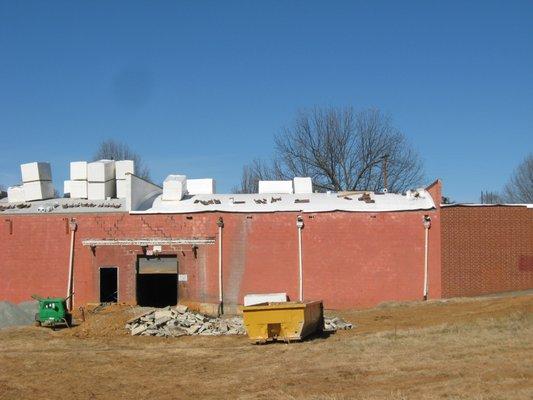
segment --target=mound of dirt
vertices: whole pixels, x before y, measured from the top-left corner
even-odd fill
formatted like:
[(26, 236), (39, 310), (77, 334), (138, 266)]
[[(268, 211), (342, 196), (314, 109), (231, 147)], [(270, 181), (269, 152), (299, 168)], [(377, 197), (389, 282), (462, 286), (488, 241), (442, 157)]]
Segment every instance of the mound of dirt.
[(85, 321), (81, 321), (81, 312), (77, 310), (74, 314), (74, 322), (75, 326), (70, 329), (62, 330), (62, 334), (69, 336), (73, 336), (81, 338), (100, 338), (122, 336), (128, 336), (129, 332), (125, 328), (126, 322), (137, 315), (147, 312), (145, 308), (122, 304), (114, 304), (103, 307), (99, 307), (92, 310), (89, 309), (84, 311)]

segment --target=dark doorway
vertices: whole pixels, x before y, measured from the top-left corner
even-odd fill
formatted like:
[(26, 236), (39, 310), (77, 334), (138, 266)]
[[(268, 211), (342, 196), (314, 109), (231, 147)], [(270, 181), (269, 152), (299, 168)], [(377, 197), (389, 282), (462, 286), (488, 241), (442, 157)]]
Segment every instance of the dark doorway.
[(137, 268), (137, 303), (142, 306), (159, 307), (164, 307), (170, 305), (176, 305), (178, 301), (178, 265), (176, 256), (163, 256), (159, 257), (139, 257)]
[(118, 273), (118, 268), (114, 267), (101, 267), (100, 270), (100, 302), (105, 303), (116, 303), (118, 299), (118, 281), (117, 277)]

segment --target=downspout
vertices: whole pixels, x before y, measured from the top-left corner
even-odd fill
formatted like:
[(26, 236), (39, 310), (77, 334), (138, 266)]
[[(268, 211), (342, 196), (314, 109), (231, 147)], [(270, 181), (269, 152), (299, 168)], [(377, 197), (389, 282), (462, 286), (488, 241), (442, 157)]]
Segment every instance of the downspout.
[(69, 223), (70, 233), (71, 233), (70, 244), (69, 266), (67, 296), (67, 308), (72, 311), (73, 299), (73, 275), (74, 257), (74, 253), (75, 233), (77, 229), (77, 224), (73, 218)]
[(299, 267), (298, 271), (299, 283), (299, 301), (302, 302), (303, 300), (303, 271), (302, 248), (302, 231), (304, 224), (302, 216), (297, 216), (298, 239), (298, 259)]
[(431, 226), (431, 219), (427, 214), (423, 218), (423, 222), (425, 233), (424, 261), (424, 281), (423, 296), (424, 300), (428, 300), (429, 296), (429, 292), (428, 281), (429, 277), (428, 272), (428, 254), (429, 248), (428, 250), (429, 240), (429, 230)]
[(218, 314), (221, 315), (224, 313), (223, 304), (223, 281), (222, 268), (223, 264), (222, 263), (223, 249), (222, 245), (223, 233), (224, 222), (222, 217), (219, 217), (217, 221), (218, 231), (218, 275), (219, 297), (219, 305)]

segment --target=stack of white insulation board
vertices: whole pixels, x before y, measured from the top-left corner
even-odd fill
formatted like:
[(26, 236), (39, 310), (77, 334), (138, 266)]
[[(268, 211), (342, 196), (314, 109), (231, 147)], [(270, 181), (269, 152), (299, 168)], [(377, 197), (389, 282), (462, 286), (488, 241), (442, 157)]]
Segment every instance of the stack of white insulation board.
[(163, 184), (163, 189), (162, 200), (166, 201), (181, 200), (187, 192), (187, 179), (185, 175), (168, 175)]
[(214, 179), (208, 178), (203, 179), (187, 179), (187, 191), (189, 195), (193, 195), (212, 194), (216, 193), (216, 183)]
[(134, 161), (132, 160), (121, 160), (115, 162), (116, 180), (116, 198), (126, 198), (126, 174), (135, 174)]
[(111, 160), (101, 160), (93, 162), (87, 164), (88, 192), (88, 200), (104, 200), (115, 197), (116, 188), (115, 175), (115, 161)]
[(310, 177), (294, 177), (293, 181), (294, 189), (294, 193), (297, 194), (308, 194), (313, 192), (312, 181)]
[(50, 164), (45, 162), (32, 162), (21, 165), (21, 170), (23, 185), (23, 195), (25, 201), (42, 200), (54, 198), (54, 186), (53, 188)]
[(293, 194), (293, 181), (288, 180), (286, 181), (259, 181), (258, 188), (258, 194)]
[(88, 194), (87, 167), (88, 163), (85, 161), (76, 161), (70, 163), (70, 181), (65, 181), (64, 190), (65, 195), (68, 188), (68, 192), (71, 198), (82, 199), (88, 199)]
[(24, 202), (25, 200), (24, 193), (24, 189), (22, 185), (18, 186), (8, 187), (7, 194), (8, 192), (8, 202), (13, 203), (20, 202)]

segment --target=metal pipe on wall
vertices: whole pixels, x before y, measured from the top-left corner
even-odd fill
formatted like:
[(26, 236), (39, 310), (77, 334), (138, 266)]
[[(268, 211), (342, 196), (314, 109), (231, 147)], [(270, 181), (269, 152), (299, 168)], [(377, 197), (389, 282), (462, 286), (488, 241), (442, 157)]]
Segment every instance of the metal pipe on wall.
[(69, 223), (70, 233), (71, 233), (70, 244), (69, 267), (68, 279), (67, 292), (67, 308), (72, 311), (73, 299), (73, 275), (74, 257), (74, 253), (75, 233), (77, 229), (77, 224), (73, 218)]
[(298, 272), (299, 279), (299, 301), (302, 302), (303, 300), (303, 271), (302, 248), (302, 231), (304, 224), (302, 216), (297, 216), (298, 239), (298, 251), (299, 273)]
[(219, 307), (218, 314), (220, 315), (224, 313), (223, 304), (223, 272), (222, 268), (223, 266), (222, 262), (223, 250), (222, 242), (223, 236), (223, 229), (224, 225), (223, 218), (219, 217), (217, 221), (218, 231), (218, 274), (219, 296)]
[(429, 216), (425, 215), (423, 219), (423, 223), (425, 232), (425, 236), (424, 259), (424, 281), (423, 294), (424, 300), (428, 300), (429, 294), (428, 279), (429, 281), (428, 264), (428, 255), (429, 247), (428, 249), (429, 241), (429, 230), (431, 226), (431, 219)]

